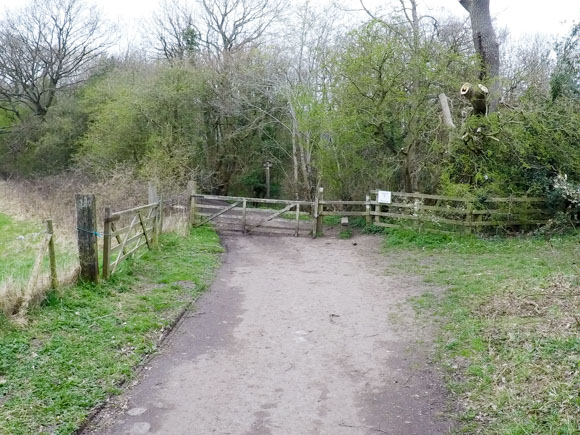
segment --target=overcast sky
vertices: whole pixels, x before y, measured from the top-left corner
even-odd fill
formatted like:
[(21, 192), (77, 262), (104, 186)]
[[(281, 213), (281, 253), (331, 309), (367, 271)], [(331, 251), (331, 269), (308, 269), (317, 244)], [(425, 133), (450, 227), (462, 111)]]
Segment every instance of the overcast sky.
[[(507, 27), (514, 38), (518, 39), (529, 34), (542, 33), (552, 36), (562, 36), (568, 33), (573, 23), (580, 21), (580, 0), (491, 0), (491, 11), (498, 27)], [(124, 34), (124, 41), (135, 41), (139, 39), (142, 20), (151, 16), (158, 8), (160, 0), (93, 0), (103, 11), (108, 19), (118, 24), (120, 29)], [(425, 13), (430, 12), (438, 16), (444, 13), (459, 16), (467, 16), (457, 0), (419, 0), (420, 9)], [(382, 8), (387, 11), (390, 4), (398, 4), (398, 0), (365, 0), (365, 4), (371, 9)], [(0, 0), (0, 15), (7, 8), (13, 8), (25, 1), (5, 0)], [(355, 9), (359, 4), (359, 0), (340, 0), (341, 4), (350, 5)], [(330, 3), (330, 0), (319, 0), (320, 3)], [(357, 14), (352, 13), (353, 20)], [(315, 0), (310, 0), (314, 3), (319, 3)]]

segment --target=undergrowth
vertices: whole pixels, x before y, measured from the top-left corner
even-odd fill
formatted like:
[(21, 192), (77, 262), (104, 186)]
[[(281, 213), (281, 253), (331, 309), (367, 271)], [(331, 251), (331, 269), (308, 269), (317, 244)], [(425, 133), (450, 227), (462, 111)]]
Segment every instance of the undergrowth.
[(385, 244), (387, 251), (402, 251), (407, 255), (396, 257), (405, 259), (398, 266), (411, 271), (422, 270), (428, 282), (447, 287), (445, 295), (439, 299), (431, 292), (413, 300), (415, 307), (427, 315), (439, 316), (442, 323), (442, 332), (438, 342), (440, 361), (446, 369), (449, 389), (460, 399), (462, 430), (467, 433), (506, 434), (580, 434), (580, 233), (547, 240), (532, 238), (522, 238), (483, 240), (473, 236), (436, 235), (409, 231), (389, 230)]
[(222, 249), (215, 231), (205, 227), (190, 231), (189, 238), (167, 233), (161, 237), (161, 250), (145, 252), (141, 258), (123, 263), (119, 272), (108, 282), (97, 285), (86, 284), (65, 288), (50, 294), (42, 304), (31, 310), (28, 325), (25, 329), (17, 327), (0, 314), (0, 433), (14, 434), (47, 433), (67, 434), (75, 431), (94, 407), (111, 395), (119, 392), (121, 384), (133, 376), (135, 367), (149, 354), (154, 351), (160, 337), (181, 311), (209, 285), (218, 264), (218, 256)]

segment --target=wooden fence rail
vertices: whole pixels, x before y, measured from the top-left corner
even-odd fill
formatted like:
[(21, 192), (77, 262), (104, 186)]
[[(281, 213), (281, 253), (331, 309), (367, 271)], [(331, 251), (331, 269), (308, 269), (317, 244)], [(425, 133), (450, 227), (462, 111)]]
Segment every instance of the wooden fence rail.
[[(103, 237), (103, 262), (102, 275), (103, 279), (108, 279), (117, 269), (121, 263), (145, 246), (150, 250), (159, 248), (159, 234), (161, 233), (163, 200), (141, 206), (113, 213), (109, 207), (105, 208), (105, 213)], [(126, 222), (120, 229), (117, 225), (124, 217)]]

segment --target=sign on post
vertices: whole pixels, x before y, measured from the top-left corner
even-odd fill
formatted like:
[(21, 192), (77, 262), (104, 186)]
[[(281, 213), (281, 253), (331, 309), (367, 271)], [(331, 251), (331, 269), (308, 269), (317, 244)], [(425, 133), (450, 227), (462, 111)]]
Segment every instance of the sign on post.
[(383, 191), (379, 190), (377, 196), (377, 202), (386, 204), (390, 204), (391, 202), (391, 191)]

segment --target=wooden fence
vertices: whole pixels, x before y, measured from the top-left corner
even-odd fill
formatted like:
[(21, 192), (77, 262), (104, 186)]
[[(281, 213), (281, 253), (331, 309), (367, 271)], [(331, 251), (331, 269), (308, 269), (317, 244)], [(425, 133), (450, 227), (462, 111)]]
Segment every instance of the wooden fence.
[[(472, 232), (488, 227), (501, 227), (505, 228), (526, 227), (548, 223), (550, 214), (545, 208), (544, 198), (514, 197), (466, 198), (417, 193), (390, 192), (390, 203), (378, 202), (378, 190), (370, 191), (364, 201), (328, 200), (324, 199), (324, 189), (320, 187), (313, 202), (273, 199), (191, 194), (191, 216), (197, 226), (214, 221), (222, 216), (242, 221), (238, 228), (243, 232), (248, 232), (294, 209), (297, 236), (302, 214), (306, 214), (303, 209), (309, 209), (313, 219), (310, 232), (315, 237), (322, 233), (325, 216), (356, 217), (364, 218), (365, 224), (384, 227), (401, 228), (409, 227), (436, 232)], [(247, 224), (248, 203), (267, 203), (285, 206), (279, 210), (260, 210), (272, 213), (253, 226)], [(199, 200), (214, 200), (216, 204), (200, 204)]]
[(512, 197), (468, 198), (416, 193), (391, 192), (391, 203), (378, 202), (378, 190), (371, 191), (364, 201), (327, 201), (323, 199), (323, 191), (321, 188), (315, 201), (316, 233), (321, 233), (324, 216), (363, 216), (367, 225), (372, 224), (377, 226), (398, 228), (411, 227), (438, 232), (454, 232), (460, 231), (471, 232), (486, 227), (517, 227), (548, 224), (549, 212), (544, 208), (546, 201), (542, 198), (525, 197), (521, 198)]
[[(149, 250), (158, 248), (159, 238), (162, 228), (162, 201), (160, 201), (122, 211), (112, 212), (110, 208), (105, 208), (105, 215), (103, 237), (103, 260), (102, 275), (103, 279), (108, 279), (117, 269), (122, 262), (134, 254), (140, 249), (146, 246)], [(119, 223), (124, 226), (116, 228)]]
[(55, 290), (58, 286), (58, 281), (56, 263), (54, 237), (53, 225), (52, 220), (45, 221), (46, 231), (37, 251), (36, 258), (25, 289), (22, 302), (18, 309), (17, 316), (22, 317), (25, 315), (28, 310), (30, 304), (35, 295), (36, 287), (40, 274), (43, 261), (47, 252), (48, 252), (49, 261), (50, 283), (50, 287)]

